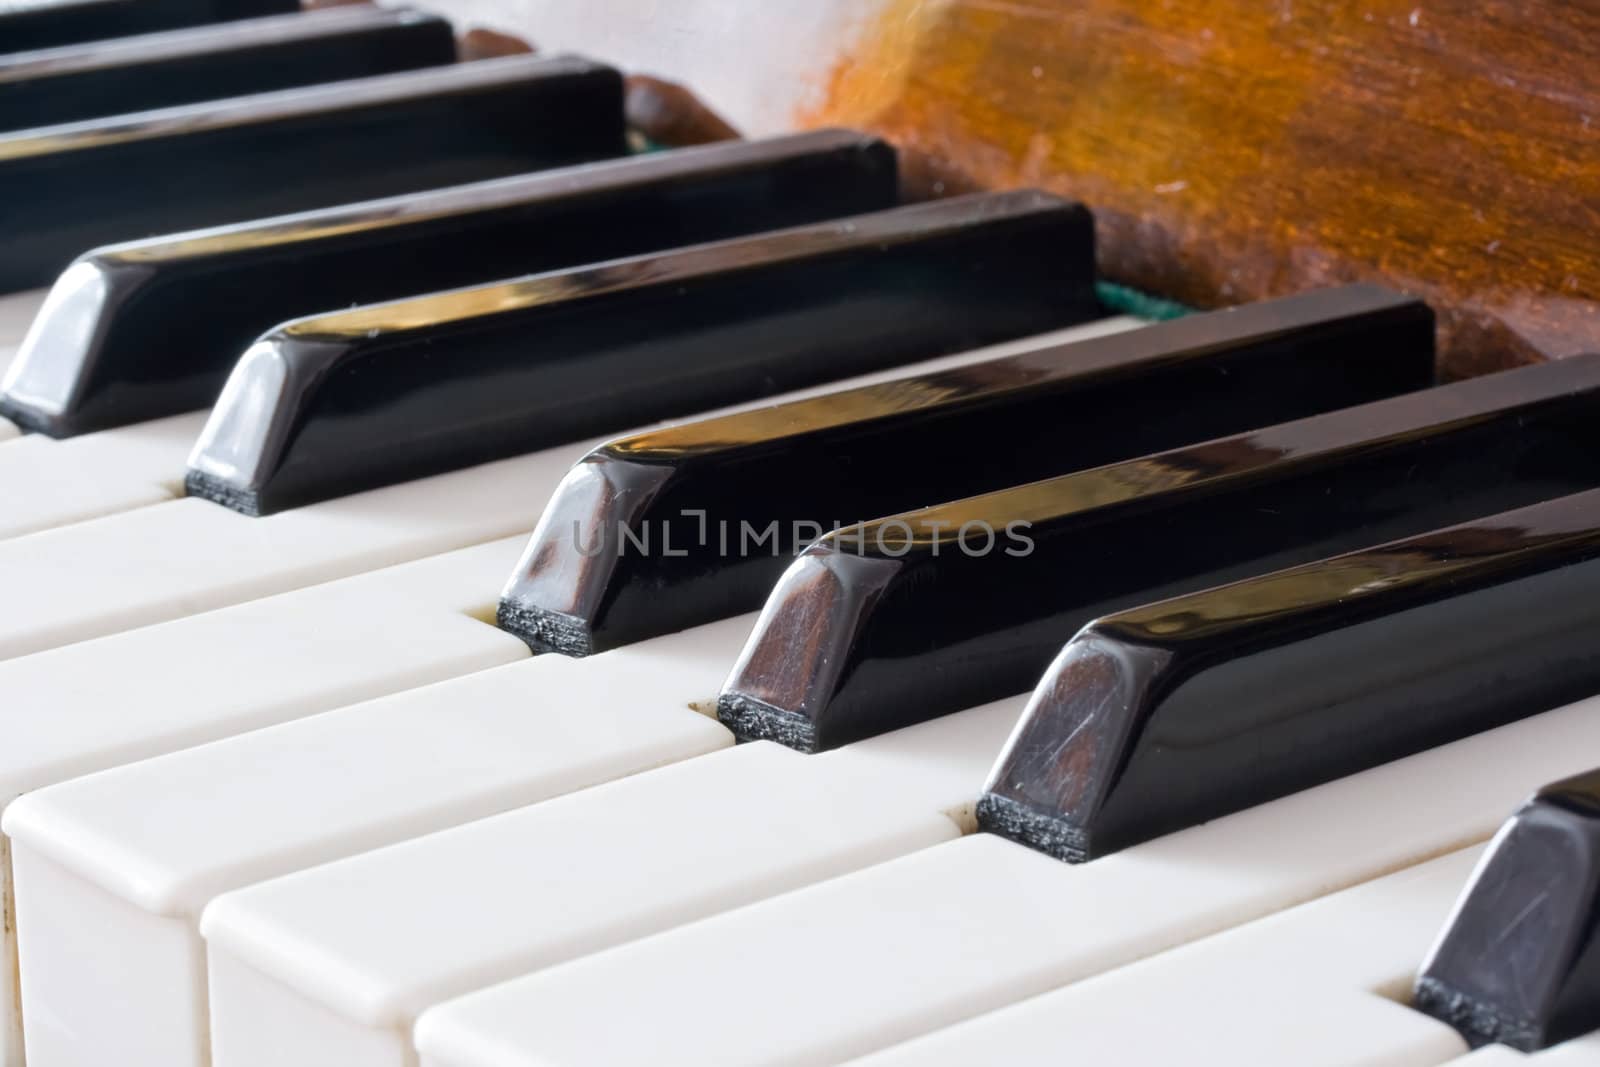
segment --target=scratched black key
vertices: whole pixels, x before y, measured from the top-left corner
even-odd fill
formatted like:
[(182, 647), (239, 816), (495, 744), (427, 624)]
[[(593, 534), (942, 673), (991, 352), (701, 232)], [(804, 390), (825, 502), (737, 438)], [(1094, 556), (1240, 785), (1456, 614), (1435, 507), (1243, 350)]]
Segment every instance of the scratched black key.
[(28, 429), (66, 437), (203, 407), (214, 402), (231, 367), (255, 338), (281, 322), (322, 310), (369, 303), (888, 207), (896, 201), (896, 171), (894, 151), (877, 139), (836, 129), (753, 142), (732, 142), (553, 170), (103, 248), (81, 257), (65, 272), (17, 357), (0, 400), (0, 412)]
[(300, 8), (300, 0), (47, 0), (0, 13), (0, 53), (47, 48), (70, 44), (294, 12)]
[(621, 154), (625, 150), (620, 77), (615, 70), (579, 59), (518, 56), (365, 78), (15, 132), (0, 137), (0, 292), (45, 285), (78, 254), (105, 243), (412, 191)]
[(990, 778), (977, 807), (980, 827), (1077, 863), (1600, 692), (1600, 660), (1592, 653), (1600, 625), (1600, 491), (1587, 491), (1349, 554), (1100, 617), (1075, 635), (1047, 670)]
[(405, 9), (388, 10), (362, 5), (87, 43), (0, 57), (0, 130), (15, 130), (400, 71), (454, 62), (456, 44), (448, 21)]
[(191, 459), (188, 490), (249, 513), (263, 513), (826, 380), (1067, 325), (1094, 316), (1092, 222), (1083, 207), (1034, 191), (969, 196), (299, 320), (262, 337), (235, 368)]
[(1545, 786), (1503, 825), (1478, 866), (1414, 985), (1414, 1006), (1456, 1027), (1474, 1048), (1496, 1042), (1530, 1053), (1600, 1029), (1600, 838), (1600, 769)]
[[(1349, 286), (1205, 314), (1072, 344), (1043, 344), (1032, 351), (943, 372), (648, 432), (609, 443), (586, 457), (562, 483), (500, 603), (499, 624), (541, 650), (580, 655), (756, 609), (795, 551), (836, 524), (1050, 476), (1424, 387), (1431, 381), (1433, 317), (1424, 304), (1373, 286)], [(745, 529), (772, 533), (758, 552), (727, 552), (727, 541)]]
[(825, 748), (1031, 689), (1063, 645), (1089, 620), (1138, 605), (1315, 560), (1600, 485), (1594, 449), (1600, 442), (1600, 354), (1492, 375), (866, 523), (837, 532), (812, 545), (783, 575), (719, 701), (719, 714), (743, 738), (772, 738), (803, 749)]

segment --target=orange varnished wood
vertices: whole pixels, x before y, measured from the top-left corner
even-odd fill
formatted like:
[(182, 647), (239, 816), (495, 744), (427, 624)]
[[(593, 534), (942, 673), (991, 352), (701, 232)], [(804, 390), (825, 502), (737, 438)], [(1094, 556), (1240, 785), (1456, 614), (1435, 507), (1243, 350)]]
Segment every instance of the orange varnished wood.
[(1338, 281), (1381, 280), (1424, 296), (1440, 311), (1445, 372), (1460, 376), (1600, 346), (1600, 7), (1557, 0), (1350, 3), (1337, 0), (892, 0), (834, 75), (807, 123), (858, 125), (887, 136), (908, 152), (917, 190), (937, 195), (979, 186), (1039, 185), (1083, 199), (1098, 212), (1104, 272), (1115, 279), (1204, 307), (1257, 299)]

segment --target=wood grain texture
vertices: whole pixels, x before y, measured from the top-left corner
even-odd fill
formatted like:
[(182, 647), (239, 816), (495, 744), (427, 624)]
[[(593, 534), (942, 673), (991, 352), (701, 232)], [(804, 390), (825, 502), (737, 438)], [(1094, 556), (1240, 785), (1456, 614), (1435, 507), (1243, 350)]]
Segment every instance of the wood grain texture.
[(1329, 0), (892, 0), (833, 73), (823, 103), (804, 112), (803, 124), (852, 124), (883, 134), (907, 150), (915, 191), (936, 196), (977, 187), (1038, 185), (1081, 198), (1098, 212), (1103, 270), (1110, 278), (1209, 308), (1336, 282), (1377, 279), (1426, 297), (1440, 313), (1443, 370), (1455, 377), (1600, 346), (1600, 5), (1555, 0), (1358, 3)]

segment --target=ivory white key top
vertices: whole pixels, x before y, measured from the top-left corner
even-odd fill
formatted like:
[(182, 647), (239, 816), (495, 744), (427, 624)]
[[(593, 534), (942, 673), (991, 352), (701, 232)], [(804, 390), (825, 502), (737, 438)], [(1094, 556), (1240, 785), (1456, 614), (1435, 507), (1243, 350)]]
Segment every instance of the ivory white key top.
[(49, 1065), (125, 1062), (199, 1067), (207, 1062), (204, 955), (197, 924), (203, 907), (220, 892), (731, 745), (732, 734), (690, 704), (713, 706), (718, 687), (754, 620), (747, 616), (632, 646), (586, 661), (539, 657), (74, 780), (25, 795), (4, 813), (15, 873), (24, 1023), (30, 1063)]
[[(580, 445), (546, 451), (260, 518), (250, 518), (200, 499), (176, 500), (0, 543), (0, 660), (181, 617), (530, 530), (551, 490), (584, 448)], [(502, 573), (488, 587), (498, 588)]]
[(1482, 851), (1474, 846), (979, 1017), (856, 1061), (860, 1067), (955, 1067), (988, 1062), (1184, 1063), (1200, 1067), (1281, 1067), (1436, 1064), (1462, 1054), (1467, 1046), (1453, 1029), (1403, 1005), (1412, 978)]
[[(492, 617), (495, 590), (526, 539), (517, 537), (378, 572), (0, 664), (0, 805), (23, 792), (82, 774), (527, 657), (525, 645), (480, 620)], [(15, 993), (0, 988), (0, 1033), (18, 1033)], [(5, 953), (15, 960), (14, 922), (5, 923)], [(9, 864), (4, 871), (5, 913), (11, 915)], [(11, 985), (13, 968), (0, 968), (0, 982)]]
[(1600, 1031), (1533, 1053), (1524, 1053), (1502, 1045), (1488, 1045), (1458, 1059), (1450, 1060), (1444, 1067), (1595, 1067), (1600, 1064)]
[[(1349, 777), (1076, 867), (987, 835), (976, 835), (435, 1007), (419, 1020), (415, 1037), (429, 1067), (492, 1067), (573, 1062), (815, 1063), (866, 1054), (1489, 837), (1517, 802), (1544, 782), (1587, 767), (1600, 740), (1600, 700), (1593, 699)], [(612, 1025), (617, 1004), (629, 1004), (629, 1026)], [(760, 960), (761, 981), (752, 980), (752, 961)]]
[[(555, 448), (259, 518), (250, 518), (200, 499), (177, 500), (42, 533), (28, 542), (0, 543), (0, 660), (204, 611), (532, 529), (561, 476), (597, 441)], [(882, 371), (739, 406), (747, 408), (953, 367), (1040, 347), (1137, 327), (1139, 320), (1119, 316), (1018, 341)], [(8, 488), (0, 481), (0, 503)]]
[[(48, 289), (39, 289), (0, 295), (0, 381), (4, 380), (7, 369), (35, 316), (48, 294)], [(8, 419), (0, 417), (0, 442), (17, 437), (18, 431), (15, 425)]]
[(204, 422), (204, 413), (193, 413), (65, 440), (55, 440), (35, 433), (0, 450), (0, 484), (7, 500), (0, 512), (0, 540), (182, 497), (186, 456)]
[(766, 742), (751, 744), (223, 895), (208, 908), (202, 922), (211, 961), (213, 1061), (218, 1067), (255, 1067), (269, 1063), (353, 1067), (409, 1064), (409, 1026), (421, 1009), (452, 995), (956, 837), (987, 766), (1023, 706), (1019, 697), (818, 756), (807, 756)]

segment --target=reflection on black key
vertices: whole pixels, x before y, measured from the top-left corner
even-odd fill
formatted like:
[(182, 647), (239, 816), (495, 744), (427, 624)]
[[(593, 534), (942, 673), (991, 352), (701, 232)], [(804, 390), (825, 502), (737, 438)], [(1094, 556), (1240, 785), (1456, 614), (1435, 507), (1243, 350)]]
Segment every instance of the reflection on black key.
[(69, 46), (56, 49), (0, 56), (0, 130), (14, 130), (367, 76), (454, 62), (456, 45), (447, 21), (413, 11), (356, 6)]
[(1595, 449), (1600, 446), (1600, 356), (1584, 356), (1484, 377), (847, 528), (814, 544), (784, 573), (720, 699), (719, 714), (741, 737), (768, 737), (805, 749), (826, 748), (1029, 689), (1078, 628), (1098, 616), (1600, 485)]
[(1600, 821), (1600, 769), (1546, 786), (1513, 815), (1494, 838), (1416, 981), (1413, 1002), (1418, 1008), (1454, 1026), (1475, 1047), (1496, 1043), (1531, 1052), (1600, 1029)]
[(291, 13), (300, 9), (300, 0), (40, 0), (21, 9), (0, 12), (0, 53), (8, 53), (263, 16)]
[(233, 373), (190, 461), (189, 491), (250, 513), (263, 513), (833, 378), (1066, 325), (1094, 315), (1092, 225), (1086, 210), (1042, 193), (1020, 192), (971, 196), (301, 320), (272, 331), (250, 350)]
[(621, 154), (625, 150), (619, 73), (580, 59), (519, 56), (392, 74), (0, 135), (0, 214), (6, 243), (0, 254), (0, 292), (48, 283), (74, 256), (104, 243), (427, 188)]
[(1600, 626), (1600, 491), (1589, 491), (1339, 557), (1102, 617), (1078, 632), (1047, 671), (978, 802), (980, 827), (1077, 863), (1599, 692), (1600, 662), (1593, 649)]
[(736, 142), (584, 165), (99, 249), (78, 259), (61, 278), (14, 362), (0, 399), (0, 412), (29, 429), (63, 437), (203, 407), (215, 401), (230, 368), (253, 340), (278, 323), (321, 310), (368, 303), (888, 207), (896, 200), (896, 158), (885, 142), (845, 131), (821, 131), (764, 141)]
[[(582, 655), (757, 608), (795, 551), (833, 525), (1084, 468), (1423, 387), (1432, 379), (1433, 317), (1424, 304), (1375, 287), (1349, 286), (1221, 311), (947, 371), (649, 432), (609, 443), (583, 459), (556, 493), (500, 604), (499, 623), (540, 650)], [(740, 553), (724, 546), (744, 528), (774, 533), (759, 551)]]

